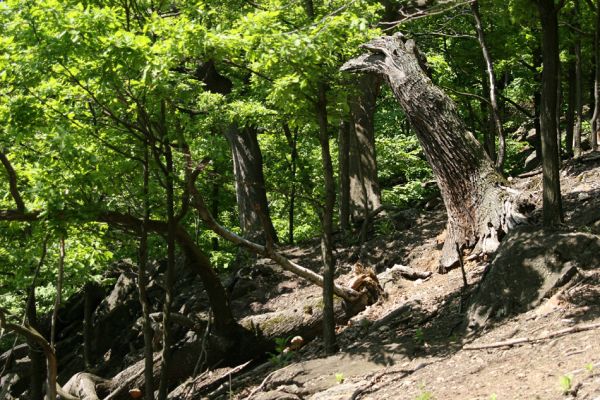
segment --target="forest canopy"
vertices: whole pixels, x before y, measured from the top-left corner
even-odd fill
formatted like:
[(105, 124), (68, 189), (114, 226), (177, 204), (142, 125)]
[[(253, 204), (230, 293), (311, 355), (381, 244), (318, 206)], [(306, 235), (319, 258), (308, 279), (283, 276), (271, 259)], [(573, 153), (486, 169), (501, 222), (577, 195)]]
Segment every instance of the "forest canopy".
[[(485, 160), (486, 179), (497, 173), (495, 188), (509, 183), (510, 177), (542, 166), (544, 178), (544, 223), (555, 225), (561, 221), (558, 163), (597, 146), (600, 90), (598, 22), (600, 6), (591, 0), (432, 1), (354, 0), (234, 0), (224, 1), (92, 0), (87, 1), (9, 0), (0, 3), (0, 307), (20, 321), (30, 300), (40, 314), (56, 309), (62, 301), (91, 283), (104, 285), (115, 282), (114, 264), (121, 259), (144, 268), (148, 260), (167, 260), (165, 292), (168, 299), (175, 264), (184, 257), (205, 285), (218, 329), (226, 331), (236, 324), (229, 311), (223, 280), (259, 255), (268, 256), (324, 288), (325, 314), (333, 308), (333, 292), (347, 300), (357, 294), (334, 285), (334, 242), (360, 244), (371, 231), (395, 235), (399, 229), (385, 215), (402, 209), (446, 207), (450, 216), (447, 267), (454, 265), (463, 248), (479, 245), (495, 249), (508, 225), (493, 226), (498, 232), (482, 233), (472, 226), (456, 228), (447, 191), (458, 184), (450, 178), (444, 185), (437, 160), (459, 154), (456, 148), (435, 147), (422, 130), (436, 118), (418, 124), (419, 110), (397, 104), (405, 90), (386, 72), (365, 67), (362, 75), (341, 71), (343, 64), (362, 56), (390, 65), (400, 57), (376, 38), (395, 37), (411, 56), (425, 81), (445, 96), (433, 114), (449, 111), (478, 160)], [(311, 274), (281, 258), (280, 246), (309, 240), (321, 237), (323, 275)], [(165, 300), (164, 318), (168, 319), (170, 301)]]

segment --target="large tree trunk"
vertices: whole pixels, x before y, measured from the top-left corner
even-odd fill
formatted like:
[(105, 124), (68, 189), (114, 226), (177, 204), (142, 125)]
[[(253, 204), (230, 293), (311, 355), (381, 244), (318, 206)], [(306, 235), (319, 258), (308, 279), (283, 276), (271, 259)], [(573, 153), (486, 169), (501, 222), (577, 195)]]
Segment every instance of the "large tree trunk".
[(252, 241), (264, 243), (269, 240), (277, 243), (277, 235), (270, 217), (264, 181), (262, 155), (259, 147), (256, 130), (250, 127), (241, 128), (232, 123), (224, 133), (230, 145), (232, 152), (235, 180), (236, 194), (238, 206), (240, 224), (244, 237)]
[(553, 0), (536, 0), (541, 19), (543, 35), (542, 42), (543, 65), (540, 118), (542, 151), (543, 187), (543, 221), (545, 226), (554, 226), (559, 224), (563, 219), (560, 186), (559, 163), (559, 150), (557, 136), (557, 115), (559, 60), (557, 11)]
[(442, 194), (448, 215), (447, 234), (441, 257), (441, 269), (454, 265), (460, 258), (456, 247), (475, 246), (477, 251), (492, 252), (498, 247), (500, 236), (526, 218), (519, 212), (514, 191), (501, 186), (504, 180), (495, 170), (491, 161), (480, 144), (468, 130), (459, 117), (454, 103), (442, 90), (435, 86), (424, 71), (425, 61), (412, 40), (405, 41), (400, 33), (393, 36), (377, 38), (363, 46), (370, 52), (349, 61), (341, 69), (346, 71), (377, 72), (384, 76), (414, 129), (433, 171)]
[(367, 74), (358, 79), (358, 95), (352, 97), (349, 101), (351, 120), (349, 147), (349, 173), (350, 177), (349, 196), (351, 218), (355, 221), (362, 221), (368, 216), (370, 212), (380, 207), (381, 203), (381, 194), (377, 178), (377, 169), (374, 130), (374, 119), (377, 98), (379, 93), (380, 79), (376, 74)]

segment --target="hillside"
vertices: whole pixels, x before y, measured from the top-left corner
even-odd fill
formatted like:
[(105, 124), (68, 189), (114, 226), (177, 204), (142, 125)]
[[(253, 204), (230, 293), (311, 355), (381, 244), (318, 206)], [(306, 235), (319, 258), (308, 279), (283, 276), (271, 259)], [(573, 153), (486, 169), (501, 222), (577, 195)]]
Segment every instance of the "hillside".
[[(182, 318), (198, 324), (177, 328), (177, 367), (172, 379), (184, 382), (169, 395), (174, 399), (227, 398), (246, 399), (501, 399), (562, 399), (566, 398), (593, 399), (600, 394), (600, 337), (597, 330), (600, 325), (600, 222), (600, 160), (589, 154), (583, 161), (564, 164), (561, 176), (567, 219), (559, 233), (545, 232), (536, 226), (535, 213), (531, 225), (507, 236), (495, 259), (466, 256), (464, 264), (468, 285), (465, 289), (460, 267), (443, 275), (436, 272), (446, 217), (441, 207), (429, 211), (412, 209), (381, 217), (392, 221), (395, 228), (384, 235), (375, 230), (362, 250), (363, 262), (373, 267), (387, 295), (348, 320), (340, 312), (338, 330), (340, 351), (333, 356), (322, 357), (318, 311), (321, 290), (284, 271), (267, 260), (257, 260), (256, 265), (240, 273), (231, 293), (233, 311), (243, 325), (255, 327), (279, 345), (270, 354), (248, 361), (204, 359), (206, 300), (196, 278), (181, 269), (176, 289), (175, 309)], [(121, 372), (119, 391), (109, 398), (129, 398), (128, 391), (140, 385), (141, 374), (134, 364), (143, 357), (135, 276), (131, 265), (122, 261), (113, 272), (120, 277), (104, 299), (98, 295), (94, 323), (94, 348), (102, 353), (89, 371), (106, 379)], [(479, 327), (468, 324), (470, 308), (481, 299), (482, 277), (502, 271), (497, 259), (532, 265), (540, 260), (576, 268), (560, 278), (550, 290), (538, 293), (542, 300), (533, 303), (527, 312), (525, 301), (492, 316)], [(81, 315), (83, 298), (79, 293), (61, 310), (58, 337), (59, 383), (64, 384), (74, 374), (84, 370)], [(6, 399), (22, 398), (27, 385), (26, 345), (16, 346), (12, 367), (2, 376), (2, 387), (9, 390)], [(338, 281), (347, 282), (353, 277), (352, 268), (361, 253), (359, 244), (344, 247), (337, 243)], [(310, 243), (281, 249), (292, 259), (316, 270), (320, 264), (318, 244)], [(527, 177), (515, 178), (512, 184), (540, 208), (540, 174), (530, 173)], [(426, 279), (406, 279), (390, 268), (398, 263), (416, 271), (433, 273)], [(161, 263), (157, 263), (149, 291), (152, 300), (160, 302)], [(299, 349), (282, 353), (292, 335), (301, 334), (306, 343)], [(184, 374), (194, 364), (197, 376), (192, 379)], [(523, 339), (523, 343), (510, 346), (500, 342)], [(488, 349), (467, 349), (492, 344), (499, 344)], [(504, 289), (504, 300), (510, 300), (510, 290)], [(5, 364), (7, 352), (0, 359)]]

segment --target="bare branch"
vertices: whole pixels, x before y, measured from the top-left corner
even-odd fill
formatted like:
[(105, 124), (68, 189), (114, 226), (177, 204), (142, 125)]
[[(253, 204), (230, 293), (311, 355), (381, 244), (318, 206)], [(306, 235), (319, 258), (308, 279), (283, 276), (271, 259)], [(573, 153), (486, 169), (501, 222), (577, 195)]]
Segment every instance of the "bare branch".
[[(230, 231), (218, 223), (214, 218), (206, 206), (202, 197), (195, 186), (191, 181), (189, 190), (192, 196), (192, 204), (197, 211), (199, 215), (208, 227), (220, 236), (236, 245), (241, 246), (255, 253), (269, 258), (279, 264), (283, 269), (293, 273), (319, 286), (323, 287), (323, 277), (316, 273), (291, 261), (280, 253), (276, 251), (271, 247), (258, 244), (248, 240)], [(334, 284), (334, 293), (345, 300), (350, 301), (356, 300), (361, 295), (353, 289)]]
[(10, 161), (4, 151), (6, 150), (0, 150), (0, 159), (7, 173), (9, 181), (9, 186), (11, 194), (16, 204), (17, 210), (21, 212), (25, 212), (26, 208), (23, 200), (19, 192), (17, 182), (17, 177), (16, 172), (13, 167)]

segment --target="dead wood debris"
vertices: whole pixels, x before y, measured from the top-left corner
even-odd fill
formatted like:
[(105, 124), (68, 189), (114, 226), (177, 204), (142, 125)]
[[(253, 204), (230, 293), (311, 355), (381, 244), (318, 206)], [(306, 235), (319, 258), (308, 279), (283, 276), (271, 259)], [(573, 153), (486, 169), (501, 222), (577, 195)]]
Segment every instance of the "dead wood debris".
[(600, 328), (600, 323), (595, 324), (581, 325), (567, 328), (544, 335), (533, 338), (518, 338), (497, 342), (481, 345), (467, 345), (463, 346), (463, 350), (478, 350), (495, 348), (508, 346), (512, 346), (525, 343), (533, 343), (544, 340), (550, 339), (568, 334), (597, 329)]

